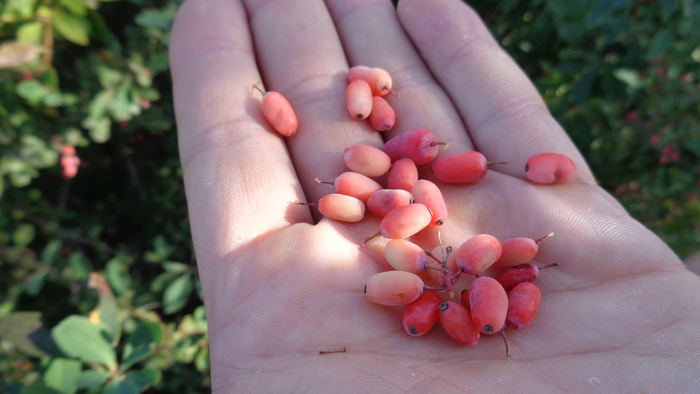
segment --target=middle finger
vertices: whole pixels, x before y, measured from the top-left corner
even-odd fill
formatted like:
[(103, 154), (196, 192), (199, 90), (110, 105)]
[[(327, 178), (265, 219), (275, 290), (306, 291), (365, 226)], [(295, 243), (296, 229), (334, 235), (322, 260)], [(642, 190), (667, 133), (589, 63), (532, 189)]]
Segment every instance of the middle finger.
[(393, 129), (384, 135), (386, 140), (414, 128), (424, 128), (433, 132), (439, 141), (450, 142), (451, 146), (448, 150), (441, 149), (438, 157), (474, 149), (462, 121), (448, 96), (437, 83), (406, 35), (398, 21), (395, 8), (389, 0), (325, 0), (344, 46), (346, 55), (352, 65), (365, 65), (371, 67), (381, 67), (391, 74), (394, 82), (393, 89), (401, 93), (401, 98), (390, 95), (385, 96), (396, 112), (396, 123)]
[(342, 155), (344, 149), (355, 144), (366, 144), (381, 148), (381, 138), (370, 130), (368, 123), (353, 120), (346, 109), (345, 98), (348, 65), (339, 39), (332, 21), (322, 0), (307, 0), (300, 2), (280, 0), (263, 1), (245, 0), (259, 63), (265, 82), (270, 90), (278, 91), (288, 98), (299, 119), (299, 132), (286, 140), (298, 175), (309, 201), (315, 201), (332, 191), (328, 186), (314, 184), (314, 177), (331, 180), (345, 170)]

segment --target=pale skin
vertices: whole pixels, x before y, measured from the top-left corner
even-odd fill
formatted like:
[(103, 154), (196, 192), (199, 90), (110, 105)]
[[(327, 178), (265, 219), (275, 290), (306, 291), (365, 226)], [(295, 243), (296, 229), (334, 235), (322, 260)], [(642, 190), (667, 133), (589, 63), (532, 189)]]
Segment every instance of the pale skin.
[[(581, 155), (549, 112), (533, 85), (491, 35), (475, 13), (457, 0), (401, 0), (397, 10), (384, 0), (306, 0), (302, 2), (238, 0), (187, 0), (178, 14), (171, 38), (171, 60), (180, 147), (191, 224), (209, 323), (212, 385), (214, 393), (272, 392), (446, 392), (577, 393), (700, 392), (700, 281), (659, 238), (629, 216), (615, 199), (599, 187)], [(361, 292), (370, 275), (390, 269), (381, 252), (386, 240), (376, 239), (361, 247), (362, 240), (377, 231), (379, 220), (369, 217), (358, 223), (346, 224), (320, 218), (315, 208), (293, 204), (295, 200), (314, 202), (333, 188), (314, 183), (314, 178), (332, 179), (344, 171), (343, 149), (359, 143), (381, 147), (383, 141), (412, 128), (427, 128), (452, 145), (438, 156), (478, 149), (491, 161), (510, 161), (509, 165), (494, 166), (483, 180), (473, 185), (440, 185), (450, 212), (442, 231), (444, 243), (455, 247), (475, 234), (487, 233), (502, 239), (520, 236), (539, 238), (552, 231), (556, 234), (542, 244), (536, 261), (545, 264), (559, 261), (561, 266), (544, 271), (536, 281), (543, 294), (540, 312), (528, 330), (509, 332), (513, 357), (507, 361), (500, 337), (483, 337), (477, 347), (464, 347), (451, 340), (440, 326), (419, 339), (408, 336), (400, 325), (403, 308), (374, 305)], [(385, 68), (393, 77), (398, 96), (386, 96), (396, 111), (397, 123), (389, 133), (377, 133), (366, 123), (351, 119), (345, 106), (347, 69), (354, 64)], [(526, 181), (523, 168), (528, 157), (539, 152), (559, 152), (571, 157), (578, 167), (577, 177), (569, 185), (539, 186)], [(273, 132), (263, 117), (258, 96), (249, 94), (257, 81), (287, 97), (299, 118), (299, 133), (286, 139)], [(438, 246), (434, 229), (411, 238), (425, 248)], [(470, 280), (465, 277), (455, 286), (459, 292)], [(345, 347), (346, 353), (318, 354)], [(426, 165), (420, 175), (433, 180)]]

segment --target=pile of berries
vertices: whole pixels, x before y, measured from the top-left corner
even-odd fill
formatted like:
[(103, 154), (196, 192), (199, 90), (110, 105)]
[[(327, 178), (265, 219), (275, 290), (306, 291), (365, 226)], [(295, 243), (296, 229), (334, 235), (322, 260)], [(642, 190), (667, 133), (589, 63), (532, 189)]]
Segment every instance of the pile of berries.
[[(438, 184), (418, 177), (418, 166), (431, 164), (431, 172), (439, 182), (453, 184), (471, 184), (484, 178), (490, 166), (509, 162), (489, 162), (481, 153), (474, 151), (458, 153), (434, 160), (441, 146), (450, 146), (445, 142), (439, 142), (430, 130), (415, 128), (388, 140), (381, 150), (367, 145), (354, 145), (344, 151), (343, 159), (349, 170), (330, 181), (315, 179), (317, 183), (332, 184), (335, 192), (324, 196), (315, 204), (296, 201), (299, 205), (314, 205), (326, 218), (346, 222), (359, 222), (367, 212), (381, 219), (378, 232), (364, 240), (363, 244), (378, 236), (390, 239), (383, 250), (386, 261), (396, 270), (379, 273), (369, 278), (363, 292), (370, 301), (383, 305), (407, 305), (402, 319), (404, 329), (411, 336), (422, 336), (439, 322), (448, 334), (458, 342), (467, 346), (477, 346), (481, 334), (497, 334), (503, 337), (509, 358), (510, 352), (504, 329), (522, 330), (529, 326), (538, 311), (542, 293), (532, 281), (537, 278), (541, 269), (558, 265), (558, 262), (540, 268), (532, 262), (541, 242), (554, 234), (548, 234), (539, 239), (515, 238), (500, 241), (490, 234), (479, 234), (465, 241), (455, 250), (450, 246), (444, 247), (438, 230), (439, 246), (431, 250), (425, 250), (407, 239), (428, 227), (440, 228), (448, 218), (448, 210)], [(349, 84), (346, 95), (348, 113), (355, 120), (368, 119), (377, 131), (389, 130), (395, 124), (395, 112), (381, 96), (393, 93), (391, 77), (386, 71), (357, 65), (349, 71)], [(538, 184), (569, 183), (576, 175), (576, 166), (569, 157), (557, 153), (541, 153), (530, 157), (525, 167), (526, 178)], [(272, 126), (283, 135), (292, 136), (297, 132), (298, 122), (290, 105), (279, 93), (267, 92), (262, 102), (263, 112)], [(475, 276), (470, 286), (461, 292), (460, 302), (455, 301), (455, 285), (462, 274)], [(387, 188), (371, 178), (385, 176)]]

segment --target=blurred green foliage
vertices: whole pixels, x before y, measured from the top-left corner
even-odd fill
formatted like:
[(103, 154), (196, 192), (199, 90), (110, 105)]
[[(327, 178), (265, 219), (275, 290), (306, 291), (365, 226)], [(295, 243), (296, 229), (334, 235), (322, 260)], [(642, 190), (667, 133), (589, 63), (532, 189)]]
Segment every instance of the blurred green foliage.
[[(0, 312), (0, 385), (1, 393), (136, 393), (149, 389), (155, 392), (207, 392), (209, 383), (207, 324), (192, 248), (175, 133), (167, 53), (170, 27), (179, 4), (178, 0), (8, 0), (0, 3)], [(589, 161), (601, 185), (617, 197), (631, 214), (656, 232), (683, 258), (700, 247), (699, 162), (700, 132), (697, 120), (700, 109), (700, 5), (688, 0), (504, 0), (497, 2), (483, 0), (472, 2), (505, 48), (511, 53), (536, 84), (551, 109)], [(81, 162), (76, 178), (63, 180), (59, 159), (63, 145), (76, 146)]]

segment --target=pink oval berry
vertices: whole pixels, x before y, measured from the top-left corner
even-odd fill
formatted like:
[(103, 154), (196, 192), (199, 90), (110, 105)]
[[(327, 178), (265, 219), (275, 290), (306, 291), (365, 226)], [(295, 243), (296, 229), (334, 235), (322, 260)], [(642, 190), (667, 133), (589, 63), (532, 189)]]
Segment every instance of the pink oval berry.
[(399, 271), (406, 271), (418, 274), (426, 271), (430, 265), (430, 260), (423, 249), (412, 242), (401, 239), (393, 239), (386, 244), (384, 253), (387, 261), (393, 268)]
[(498, 281), (492, 278), (486, 277), (480, 277), (473, 281), (469, 290), (469, 299), (471, 314), (474, 323), (482, 333), (488, 334), (492, 334), (499, 330), (504, 326), (508, 309), (508, 297), (506, 292)]
[(359, 79), (351, 82), (348, 87), (346, 93), (346, 100), (347, 108), (351, 116), (355, 119), (364, 119), (368, 117), (372, 110), (372, 93), (369, 85), (363, 80)]
[(321, 214), (330, 219), (346, 222), (357, 222), (363, 219), (365, 211), (365, 206), (359, 199), (347, 195), (339, 194), (328, 194), (320, 199), (317, 206)]
[(368, 145), (357, 144), (345, 149), (343, 157), (345, 163), (350, 170), (364, 175), (368, 177), (378, 177), (385, 174), (391, 166), (391, 161), (388, 155), (381, 150)]
[(411, 193), (400, 189), (382, 189), (374, 192), (369, 198), (367, 202), (367, 209), (374, 215), (380, 218), (382, 218), (394, 209), (402, 206), (411, 204), (413, 199)]
[(427, 180), (418, 180), (414, 185), (411, 192), (416, 202), (425, 205), (433, 214), (432, 220), (430, 224), (433, 226), (439, 226), (443, 225), (448, 216), (447, 208), (441, 192), (435, 184)]
[(536, 240), (524, 237), (511, 238), (501, 241), (502, 251), (501, 257), (493, 264), (500, 267), (509, 267), (527, 263), (533, 259), (537, 253), (539, 244), (546, 239), (554, 235), (554, 233), (550, 233), (545, 236)]
[(372, 68), (365, 66), (353, 66), (348, 72), (348, 78), (351, 82), (357, 79), (365, 80), (369, 84), (373, 96), (383, 96), (391, 92), (391, 90), (393, 83), (391, 76), (388, 72), (380, 68)]
[(388, 102), (384, 98), (377, 96), (373, 96), (373, 101), (372, 110), (369, 116), (370, 123), (375, 130), (380, 131), (388, 131), (394, 126), (396, 119), (395, 112)]
[(326, 181), (322, 181), (317, 178), (314, 182), (319, 183), (332, 184), (337, 193), (351, 196), (357, 198), (365, 204), (374, 191), (383, 189), (381, 185), (368, 177), (358, 173), (352, 172), (345, 172), (337, 177), (333, 182)]
[(562, 154), (554, 153), (540, 153), (529, 158), (525, 166), (525, 172), (528, 179), (535, 183), (544, 184), (560, 183), (561, 184), (570, 182), (576, 176), (576, 166), (570, 158)]
[(535, 284), (528, 282), (524, 282), (514, 287), (508, 295), (508, 308), (506, 322), (508, 327), (519, 330), (527, 328), (533, 320), (539, 308), (541, 301), (541, 293), (539, 289)]
[(432, 216), (427, 207), (421, 204), (412, 204), (399, 207), (388, 213), (380, 222), (380, 234), (386, 238), (397, 239), (407, 238), (419, 232), (430, 224)]
[(368, 299), (375, 303), (383, 305), (403, 305), (411, 303), (421, 295), (424, 289), (424, 284), (421, 278), (413, 273), (402, 271), (388, 271), (376, 274), (369, 278), (365, 287), (364, 291)]
[(387, 177), (387, 187), (390, 189), (402, 189), (409, 192), (412, 190), (413, 186), (418, 179), (418, 171), (414, 162), (408, 158), (405, 158), (395, 161), (390, 169), (389, 169)]
[(252, 86), (263, 94), (262, 107), (263, 114), (266, 119), (275, 130), (282, 135), (287, 137), (292, 136), (298, 131), (298, 119), (289, 102), (284, 96), (277, 92), (264, 92), (257, 86), (259, 82)]
[(481, 234), (473, 237), (463, 243), (456, 252), (457, 264), (462, 271), (471, 275), (478, 275), (493, 264), (500, 257), (502, 249), (499, 241), (494, 237), (488, 234)]

